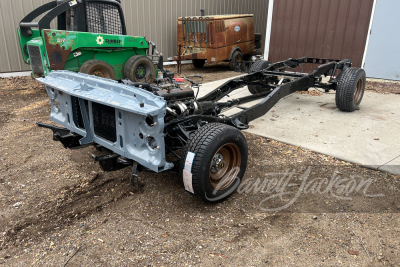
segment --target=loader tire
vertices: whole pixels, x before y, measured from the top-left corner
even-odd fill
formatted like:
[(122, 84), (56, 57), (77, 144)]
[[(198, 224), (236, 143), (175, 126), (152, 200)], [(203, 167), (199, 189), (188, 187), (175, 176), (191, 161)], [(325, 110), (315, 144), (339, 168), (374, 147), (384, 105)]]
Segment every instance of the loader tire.
[(194, 59), (193, 58), (192, 63), (195, 68), (203, 68), (204, 65), (206, 60), (204, 59)]
[(83, 63), (79, 70), (79, 72), (103, 78), (115, 80), (115, 74), (114, 70), (111, 65), (104, 61), (93, 59), (95, 60), (90, 60)]
[[(259, 60), (255, 62), (252, 65), (249, 70), (249, 74), (252, 73), (263, 70), (264, 69), (268, 67), (271, 63), (271, 62), (263, 60)], [(269, 90), (269, 87), (265, 87), (264, 89), (261, 85), (248, 85), (248, 89), (251, 94), (256, 94), (261, 93), (267, 90)]]
[(230, 69), (233, 71), (235, 71), (237, 64), (237, 62), (239, 62), (243, 61), (243, 56), (242, 52), (241, 52), (237, 50), (237, 51), (234, 52), (229, 62)]
[(366, 78), (366, 74), (364, 70), (360, 68), (351, 67), (344, 70), (342, 75), (338, 82), (337, 86), (335, 99), (336, 101), (336, 105), (340, 110), (345, 111), (351, 112), (356, 110), (359, 106), (362, 100), (365, 90)]
[(186, 189), (188, 191), (206, 202), (217, 203), (231, 195), (238, 187), (243, 177), (246, 170), (248, 157), (248, 148), (246, 140), (241, 131), (231, 126), (219, 123), (209, 123), (199, 129), (194, 135), (190, 137), (183, 153), (179, 168), (180, 174)]
[(133, 82), (152, 83), (154, 80), (156, 75), (156, 71), (155, 67), (153, 63), (148, 57), (139, 55), (136, 55), (129, 58), (124, 67), (124, 75), (125, 77)]

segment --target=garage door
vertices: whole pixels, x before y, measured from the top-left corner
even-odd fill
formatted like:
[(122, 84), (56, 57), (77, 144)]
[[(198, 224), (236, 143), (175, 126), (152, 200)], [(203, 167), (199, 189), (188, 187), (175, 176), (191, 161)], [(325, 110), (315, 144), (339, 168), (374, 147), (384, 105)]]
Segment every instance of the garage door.
[(400, 40), (400, 6), (398, 0), (386, 0), (382, 1), (377, 1), (374, 18), (365, 61), (365, 69), (368, 77), (381, 78), (385, 79), (400, 80), (400, 68), (399, 64), (400, 60), (399, 46)]
[[(370, 20), (373, 4), (373, 0), (275, 0), (273, 10), (270, 47), (269, 52), (269, 61), (275, 62), (289, 58), (296, 58), (305, 56), (334, 59), (343, 59), (348, 58), (352, 60), (354, 66), (360, 67), (362, 63)], [(304, 66), (303, 72), (309, 72), (315, 68), (315, 66), (308, 67)], [(296, 71), (303, 71), (299, 67)]]

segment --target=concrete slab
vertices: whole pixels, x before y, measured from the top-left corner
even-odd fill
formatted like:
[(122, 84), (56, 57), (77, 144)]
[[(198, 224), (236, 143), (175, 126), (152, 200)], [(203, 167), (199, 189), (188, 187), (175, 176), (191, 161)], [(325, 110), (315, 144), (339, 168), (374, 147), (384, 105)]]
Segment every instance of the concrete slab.
[[(246, 131), (297, 146), (301, 146), (323, 154), (330, 155), (343, 160), (381, 170), (400, 175), (400, 157), (393, 161), (400, 153), (400, 95), (385, 95), (372, 92), (366, 92), (359, 110), (350, 113), (340, 111), (335, 106), (335, 93), (318, 96), (293, 94), (280, 101), (272, 110), (262, 117), (250, 123), (253, 127)], [(204, 84), (201, 88), (200, 95), (204, 95), (229, 79)], [(246, 87), (221, 101), (244, 96), (249, 94)], [(223, 113), (229, 116), (241, 110), (236, 108)], [(243, 105), (244, 106), (251, 106), (254, 102)]]
[(391, 173), (398, 174), (400, 173), (400, 155), (393, 160), (389, 162), (385, 165), (378, 167), (378, 171), (379, 170)]
[(22, 76), (29, 76), (31, 75), (31, 71), (26, 71), (24, 72), (18, 72), (4, 73), (0, 73), (0, 77), (3, 78), (13, 77)]

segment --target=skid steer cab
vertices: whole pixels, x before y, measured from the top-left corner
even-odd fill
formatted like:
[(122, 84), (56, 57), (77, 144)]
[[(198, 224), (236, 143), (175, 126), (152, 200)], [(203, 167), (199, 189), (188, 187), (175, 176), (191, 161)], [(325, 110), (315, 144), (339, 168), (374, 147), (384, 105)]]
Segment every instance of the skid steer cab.
[[(115, 80), (127, 79), (136, 82), (152, 83), (157, 76), (158, 70), (163, 72), (163, 56), (157, 51), (154, 43), (148, 41), (143, 37), (127, 36), (125, 21), (120, 0), (56, 0), (38, 7), (21, 20), (18, 33), (22, 55), (24, 62), (31, 65), (32, 74), (34, 78), (47, 76), (53, 70), (68, 70)], [(58, 29), (52, 29), (51, 25), (55, 21)], [(32, 21), (41, 15), (45, 15), (37, 22)]]

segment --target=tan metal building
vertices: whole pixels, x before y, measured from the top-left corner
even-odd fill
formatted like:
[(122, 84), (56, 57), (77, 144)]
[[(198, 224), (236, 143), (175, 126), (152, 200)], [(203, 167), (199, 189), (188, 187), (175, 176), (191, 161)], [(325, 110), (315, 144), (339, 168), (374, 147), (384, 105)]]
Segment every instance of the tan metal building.
[[(262, 43), (264, 44), (267, 20), (268, 6), (269, 2), (266, 0), (122, 0), (122, 4), (126, 21), (128, 35), (143, 36), (157, 44), (157, 49), (164, 54), (165, 58), (176, 55), (177, 29), (177, 21), (178, 17), (187, 16), (199, 16), (201, 8), (205, 8), (205, 15), (234, 14), (254, 14), (255, 26), (255, 31), (263, 34), (263, 38)], [(2, 52), (0, 52), (0, 72), (12, 72), (28, 70), (30, 69), (29, 65), (24, 64), (20, 55), (19, 44), (16, 31), (22, 18), (35, 8), (50, 1), (51, 0), (0, 0), (0, 44), (2, 48)]]

